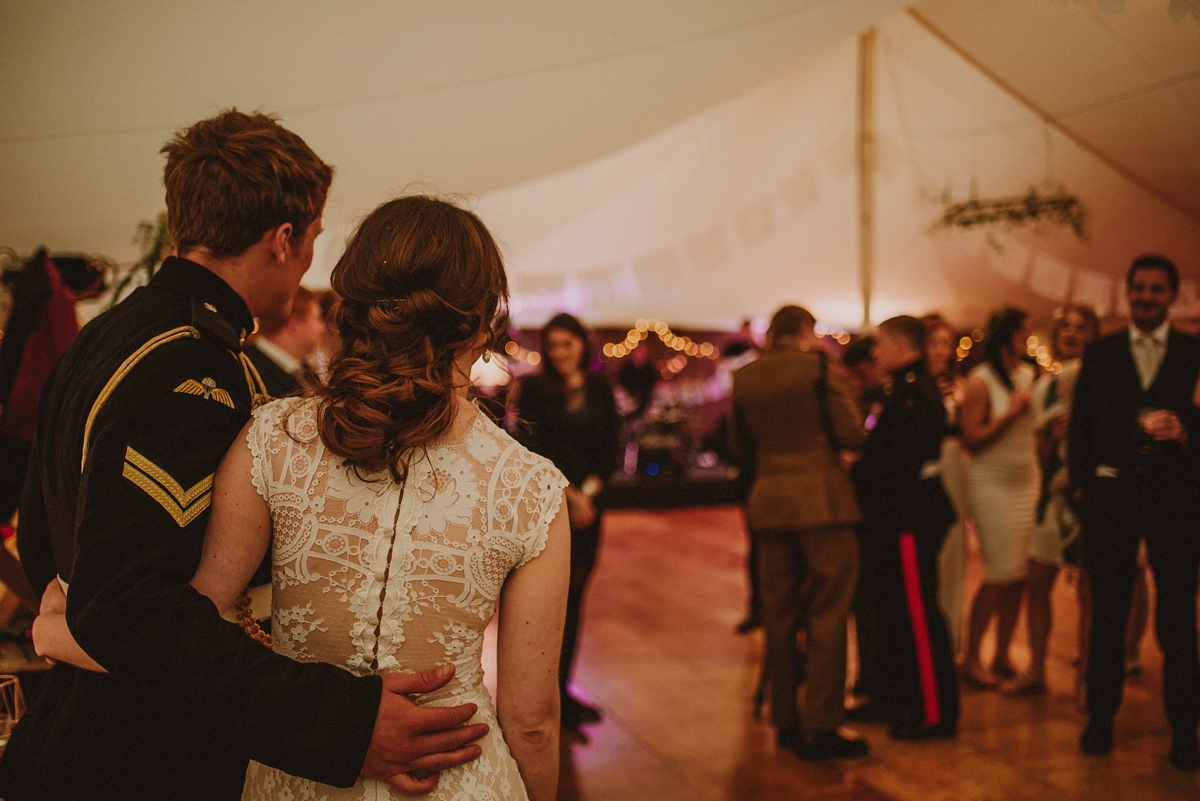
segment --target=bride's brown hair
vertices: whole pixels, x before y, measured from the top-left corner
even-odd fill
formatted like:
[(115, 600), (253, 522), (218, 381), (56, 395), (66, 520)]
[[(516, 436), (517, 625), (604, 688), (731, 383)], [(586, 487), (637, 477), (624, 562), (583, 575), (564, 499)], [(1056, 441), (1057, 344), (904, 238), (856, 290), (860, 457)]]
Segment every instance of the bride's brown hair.
[(404, 481), (413, 453), (440, 438), (451, 427), (455, 412), (455, 386), (467, 379), (456, 374), (455, 361), (467, 348), (491, 347), (505, 327), (508, 289), (502, 257), (488, 230), (475, 214), (444, 201), (426, 196), (411, 196), (388, 201), (371, 213), (353, 234), (331, 277), (331, 286), (340, 297), (331, 314), (342, 343), (327, 381), (311, 389), (320, 400), (317, 417), (320, 435), (326, 447), (364, 475), (388, 470), (396, 481)]

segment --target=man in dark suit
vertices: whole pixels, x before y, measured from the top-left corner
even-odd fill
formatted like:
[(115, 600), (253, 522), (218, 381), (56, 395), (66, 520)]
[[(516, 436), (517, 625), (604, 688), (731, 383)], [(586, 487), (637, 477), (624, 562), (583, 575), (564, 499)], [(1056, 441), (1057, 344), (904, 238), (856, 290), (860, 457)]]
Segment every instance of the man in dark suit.
[(1200, 340), (1171, 329), (1166, 316), (1178, 293), (1179, 277), (1175, 265), (1163, 256), (1147, 255), (1135, 259), (1127, 274), (1126, 289), (1132, 322), (1128, 329), (1093, 342), (1086, 351), (1075, 390), (1068, 439), (1068, 457), (1072, 486), (1079, 497), (1083, 539), (1083, 564), (1091, 579), (1093, 606), (1087, 677), (1088, 722), (1080, 742), (1084, 753), (1107, 754), (1113, 746), (1113, 719), (1120, 704), (1124, 675), (1124, 643), (1140, 539), (1146, 542), (1157, 591), (1156, 630), (1164, 656), (1163, 679), (1164, 705), (1173, 735), (1169, 763), (1186, 771), (1200, 767), (1197, 727), (1200, 722), (1200, 661), (1197, 650), (1197, 581), (1200, 568), (1200, 452), (1200, 421), (1193, 399), (1200, 373)]
[(180, 255), (168, 258), (149, 284), (84, 328), (58, 362), (44, 389), (20, 515), (19, 554), (34, 587), (46, 587), (45, 612), (61, 612), (82, 651), (108, 672), (94, 672), (59, 661), (13, 734), (0, 761), (0, 792), (8, 801), (153, 798), (189, 800), (239, 799), (250, 758), (316, 781), (350, 787), (362, 773), (411, 794), (433, 790), (437, 772), (479, 756), (478, 746), (466, 746), (487, 728), (461, 725), (475, 712), (474, 704), (437, 710), (416, 708), (403, 694), (434, 689), (449, 676), (354, 676), (333, 665), (296, 663), (251, 639), (188, 584), (199, 563), (216, 467), (266, 393), (240, 350), (255, 315), (284, 316), (312, 256), (332, 172), (300, 138), (266, 115), (227, 111), (184, 130), (163, 148), (171, 236)]
[[(859, 564), (855, 528), (860, 518), (852, 484), (837, 452), (841, 448), (857, 448), (863, 440), (862, 420), (854, 399), (824, 351), (810, 346), (814, 320), (808, 310), (787, 305), (774, 314), (768, 333), (768, 348), (761, 358), (739, 369), (734, 377), (730, 444), (736, 458), (754, 454), (756, 476), (747, 501), (748, 525), (759, 537), (759, 565), (767, 643), (767, 671), (778, 743), (808, 760), (857, 757), (869, 752), (866, 741), (846, 738), (837, 731), (843, 721), (847, 634), (846, 620), (854, 594)], [(807, 631), (805, 717), (800, 721), (796, 704), (799, 668), (796, 641), (798, 628)], [(807, 595), (802, 602), (800, 589), (807, 583)]]
[(318, 346), (327, 329), (318, 295), (300, 286), (294, 296), (290, 315), (284, 320), (260, 319), (259, 330), (245, 349), (245, 353), (257, 370), (271, 397), (276, 398), (291, 394), (300, 388), (300, 377), (307, 369), (306, 360)]

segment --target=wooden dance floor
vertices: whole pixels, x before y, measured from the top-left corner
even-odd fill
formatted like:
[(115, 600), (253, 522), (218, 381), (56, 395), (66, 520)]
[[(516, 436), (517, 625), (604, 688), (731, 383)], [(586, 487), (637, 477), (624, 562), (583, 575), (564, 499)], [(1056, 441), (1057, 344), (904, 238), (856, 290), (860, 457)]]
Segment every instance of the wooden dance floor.
[[(1007, 700), (992, 692), (964, 690), (961, 732), (957, 740), (915, 744), (890, 742), (882, 725), (855, 725), (871, 743), (871, 756), (860, 760), (812, 764), (775, 749), (770, 728), (753, 718), (752, 701), (763, 650), (762, 631), (741, 638), (733, 633), (748, 594), (742, 569), (747, 545), (740, 510), (732, 507), (651, 512), (619, 511), (606, 515), (602, 547), (585, 612), (575, 687), (605, 712), (603, 723), (583, 728), (587, 740), (564, 737), (559, 799), (563, 801), (710, 801), (936, 799), (1200, 799), (1200, 775), (1173, 770), (1165, 763), (1170, 737), (1161, 706), (1159, 656), (1152, 629), (1141, 646), (1145, 672), (1129, 681), (1116, 726), (1116, 751), (1107, 758), (1085, 757), (1076, 745), (1083, 720), (1073, 701), (1075, 615), (1074, 588), (1060, 578), (1054, 597), (1056, 618), (1051, 648), (1048, 696)], [(978, 557), (972, 556), (967, 598), (979, 581)], [(1016, 653), (1018, 666), (1025, 664), (1026, 652)], [(1024, 647), (1023, 629), (1016, 640)]]

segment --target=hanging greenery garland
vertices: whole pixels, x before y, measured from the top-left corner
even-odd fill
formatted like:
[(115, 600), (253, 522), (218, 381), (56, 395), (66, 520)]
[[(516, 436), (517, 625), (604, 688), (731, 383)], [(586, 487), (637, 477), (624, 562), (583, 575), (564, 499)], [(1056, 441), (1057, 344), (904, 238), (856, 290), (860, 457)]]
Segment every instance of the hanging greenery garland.
[(948, 193), (942, 197), (944, 212), (934, 227), (940, 228), (968, 230), (983, 226), (1001, 225), (1007, 228), (1036, 224), (1047, 224), (1071, 229), (1078, 238), (1086, 239), (1085, 210), (1081, 200), (1061, 187), (1045, 194), (1033, 186), (1021, 195), (998, 198), (972, 198), (963, 202), (952, 202)]

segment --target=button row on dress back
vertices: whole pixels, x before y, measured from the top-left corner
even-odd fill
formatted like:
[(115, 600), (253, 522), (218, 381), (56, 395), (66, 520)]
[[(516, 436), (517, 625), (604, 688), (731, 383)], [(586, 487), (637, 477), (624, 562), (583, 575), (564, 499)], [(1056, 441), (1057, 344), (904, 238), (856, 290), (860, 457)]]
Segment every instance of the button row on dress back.
[(373, 672), (378, 671), (378, 661), (379, 641), (382, 631), (382, 621), (389, 577), (395, 542), (398, 535), (398, 524), (401, 512), (403, 500), (403, 486), (399, 489), (401, 494), (397, 505), (393, 523), (393, 528), (382, 576), (376, 627), (374, 632), (373, 655), (370, 667)]

